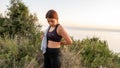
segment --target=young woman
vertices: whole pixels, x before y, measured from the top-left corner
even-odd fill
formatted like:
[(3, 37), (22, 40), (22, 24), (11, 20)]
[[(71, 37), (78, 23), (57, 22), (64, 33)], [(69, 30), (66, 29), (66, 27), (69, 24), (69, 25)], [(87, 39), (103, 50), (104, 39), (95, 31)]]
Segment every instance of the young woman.
[[(58, 21), (58, 15), (56, 11), (54, 10), (49, 10), (46, 14), (46, 18), (47, 20), (49, 25), (50, 25), (47, 31), (46, 38), (47, 36), (47, 45), (46, 52), (44, 54), (44, 68), (61, 68), (61, 60), (60, 59), (61, 55), (60, 46), (63, 45), (68, 45), (72, 44), (72, 41), (70, 37), (59, 22)], [(64, 40), (65, 41), (61, 41), (62, 37)]]

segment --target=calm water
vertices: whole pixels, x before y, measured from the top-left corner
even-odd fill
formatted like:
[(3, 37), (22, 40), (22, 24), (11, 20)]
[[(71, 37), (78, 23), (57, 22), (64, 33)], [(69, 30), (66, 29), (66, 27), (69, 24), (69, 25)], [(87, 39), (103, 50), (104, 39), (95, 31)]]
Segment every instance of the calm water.
[[(80, 29), (76, 28), (78, 29), (72, 28), (65, 27), (65, 28), (69, 35), (74, 37), (74, 39), (80, 39), (81, 40), (88, 37), (88, 38), (97, 37), (101, 39), (102, 40), (106, 40), (109, 46), (110, 50), (114, 51), (112, 52), (117, 52), (118, 53), (119, 52), (120, 54), (120, 31), (110, 30), (103, 30), (89, 29)], [(43, 32), (47, 27), (42, 27)]]
[(70, 35), (74, 37), (74, 39), (80, 39), (81, 40), (88, 37), (88, 38), (97, 37), (101, 39), (102, 40), (106, 40), (109, 46), (110, 50), (114, 51), (112, 52), (117, 52), (118, 53), (119, 52), (120, 54), (120, 32), (119, 31), (115, 31), (101, 30), (96, 30), (82, 29), (78, 29), (66, 28), (66, 29)]

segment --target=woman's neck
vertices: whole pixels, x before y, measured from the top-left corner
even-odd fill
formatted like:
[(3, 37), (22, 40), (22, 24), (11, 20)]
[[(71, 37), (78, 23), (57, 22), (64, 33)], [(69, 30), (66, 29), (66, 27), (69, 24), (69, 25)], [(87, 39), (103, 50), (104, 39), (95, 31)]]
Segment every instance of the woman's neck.
[(57, 24), (51, 26), (51, 27), (55, 28), (53, 27), (57, 27), (55, 26), (60, 23), (55, 23)]

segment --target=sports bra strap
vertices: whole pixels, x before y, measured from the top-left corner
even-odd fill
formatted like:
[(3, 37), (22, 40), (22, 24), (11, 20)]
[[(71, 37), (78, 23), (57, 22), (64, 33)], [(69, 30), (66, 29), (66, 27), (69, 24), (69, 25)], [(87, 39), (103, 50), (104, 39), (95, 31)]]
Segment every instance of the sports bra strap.
[(55, 32), (57, 28), (60, 24), (57, 24), (55, 28)]

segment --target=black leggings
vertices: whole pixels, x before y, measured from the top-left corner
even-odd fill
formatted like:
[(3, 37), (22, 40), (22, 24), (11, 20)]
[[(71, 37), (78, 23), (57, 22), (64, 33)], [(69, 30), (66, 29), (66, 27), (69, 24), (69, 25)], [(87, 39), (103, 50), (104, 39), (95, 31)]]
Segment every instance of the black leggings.
[(61, 68), (61, 53), (60, 48), (48, 48), (47, 47), (46, 52), (44, 55), (44, 68)]

